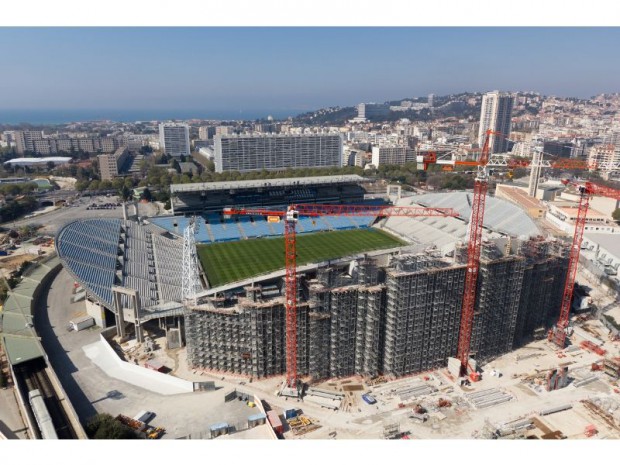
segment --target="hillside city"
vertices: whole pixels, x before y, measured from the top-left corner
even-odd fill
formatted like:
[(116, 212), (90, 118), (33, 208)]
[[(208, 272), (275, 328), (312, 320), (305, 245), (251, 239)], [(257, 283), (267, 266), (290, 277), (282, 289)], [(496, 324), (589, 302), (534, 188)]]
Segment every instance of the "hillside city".
[(13, 390), (0, 391), (0, 436), (11, 439), (86, 438), (255, 439), (620, 438), (620, 94), (602, 94), (585, 99), (543, 95), (535, 91), (493, 91), (415, 97), (324, 108), (282, 119), (226, 120), (78, 121), (58, 124), (0, 123), (0, 341), (0, 384)]

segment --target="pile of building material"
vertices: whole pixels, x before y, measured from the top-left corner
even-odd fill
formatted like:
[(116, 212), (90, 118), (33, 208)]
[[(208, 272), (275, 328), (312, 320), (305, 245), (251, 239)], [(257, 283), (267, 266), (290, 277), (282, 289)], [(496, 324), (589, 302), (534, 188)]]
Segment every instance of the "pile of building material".
[(512, 395), (500, 390), (496, 388), (492, 388), (465, 395), (470, 404), (479, 409), (486, 408), (508, 402), (513, 399)]
[(605, 359), (603, 363), (603, 369), (605, 373), (615, 379), (620, 378), (620, 356), (612, 359)]
[(539, 413), (540, 416), (545, 416), (549, 415), (563, 411), (568, 410), (572, 408), (572, 404), (564, 404), (566, 405), (562, 405), (555, 407), (554, 407), (547, 409), (541, 410)]
[(399, 389), (394, 393), (399, 396), (400, 396), (401, 400), (405, 401), (409, 399), (429, 395), (435, 392), (438, 392), (436, 388), (425, 383), (419, 383), (414, 385), (408, 386)]
[(309, 388), (306, 392), (304, 399), (304, 401), (309, 401), (319, 405), (322, 407), (328, 408), (336, 410), (341, 407), (342, 402), (345, 397), (343, 393), (316, 388)]
[(580, 346), (584, 349), (588, 350), (602, 356), (606, 354), (606, 350), (593, 343), (590, 341), (581, 341)]
[(574, 382), (573, 385), (578, 388), (588, 384), (597, 380), (599, 378), (595, 375), (593, 375)]
[(517, 436), (521, 434), (528, 429), (533, 428), (533, 421), (530, 419), (525, 419), (521, 420), (518, 420), (502, 424), (503, 425), (498, 426), (495, 432), (495, 437), (500, 437), (504, 438), (510, 436)]
[(602, 346), (604, 343), (602, 340), (590, 334), (584, 330), (578, 327), (573, 327), (574, 331), (574, 334), (598, 346)]

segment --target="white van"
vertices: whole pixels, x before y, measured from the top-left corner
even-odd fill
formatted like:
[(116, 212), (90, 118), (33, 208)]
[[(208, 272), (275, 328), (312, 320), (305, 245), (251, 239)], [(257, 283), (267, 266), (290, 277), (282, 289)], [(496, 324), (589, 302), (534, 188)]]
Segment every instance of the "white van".
[(147, 411), (140, 411), (133, 419), (144, 423), (147, 424), (155, 415), (153, 412)]

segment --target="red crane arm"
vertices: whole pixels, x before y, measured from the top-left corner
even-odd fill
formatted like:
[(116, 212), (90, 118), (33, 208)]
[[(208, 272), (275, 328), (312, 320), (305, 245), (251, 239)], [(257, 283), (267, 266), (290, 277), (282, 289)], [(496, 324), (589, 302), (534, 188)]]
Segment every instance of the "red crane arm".
[(586, 192), (592, 195), (602, 196), (615, 199), (620, 200), (620, 190), (609, 187), (596, 184), (590, 182), (585, 183)]

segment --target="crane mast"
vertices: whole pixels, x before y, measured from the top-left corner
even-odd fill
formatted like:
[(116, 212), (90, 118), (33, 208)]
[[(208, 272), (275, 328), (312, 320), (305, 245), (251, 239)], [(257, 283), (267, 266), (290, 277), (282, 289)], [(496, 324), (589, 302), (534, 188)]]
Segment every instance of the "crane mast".
[(620, 190), (587, 182), (583, 185), (579, 185), (569, 181), (563, 181), (564, 184), (570, 184), (576, 186), (580, 195), (577, 216), (575, 223), (575, 230), (570, 250), (568, 267), (558, 322), (555, 327), (549, 332), (548, 339), (562, 349), (565, 347), (569, 317), (577, 272), (581, 247), (586, 223), (590, 199), (591, 195), (598, 195), (615, 199), (620, 200)]
[(459, 334), (457, 358), (461, 361), (461, 375), (466, 375), (468, 370), (471, 339), (475, 307), (477, 283), (480, 264), (480, 256), (486, 195), (488, 187), (488, 174), (486, 168), (489, 152), (489, 139), (492, 134), (501, 134), (494, 131), (488, 130), (486, 134), (486, 139), (482, 150), (480, 159), (476, 162), (477, 168), (477, 174), (474, 185), (471, 217), (468, 232), (468, 246), (467, 263)]

